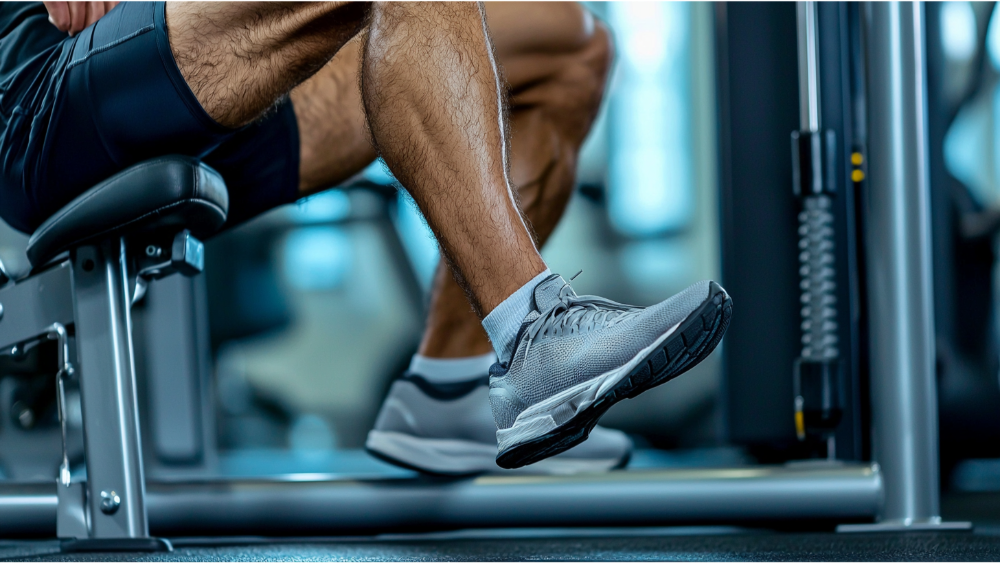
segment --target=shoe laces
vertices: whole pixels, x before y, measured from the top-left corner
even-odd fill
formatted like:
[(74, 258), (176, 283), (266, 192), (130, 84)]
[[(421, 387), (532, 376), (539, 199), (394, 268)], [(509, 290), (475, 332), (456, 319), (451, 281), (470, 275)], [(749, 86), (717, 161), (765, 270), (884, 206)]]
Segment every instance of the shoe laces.
[(608, 328), (639, 315), (643, 308), (619, 303), (597, 296), (578, 296), (573, 292), (570, 283), (583, 272), (581, 270), (561, 287), (558, 294), (559, 302), (536, 319), (526, 330), (527, 343), (525, 353), (529, 352), (532, 343), (539, 337), (588, 332), (597, 328)]

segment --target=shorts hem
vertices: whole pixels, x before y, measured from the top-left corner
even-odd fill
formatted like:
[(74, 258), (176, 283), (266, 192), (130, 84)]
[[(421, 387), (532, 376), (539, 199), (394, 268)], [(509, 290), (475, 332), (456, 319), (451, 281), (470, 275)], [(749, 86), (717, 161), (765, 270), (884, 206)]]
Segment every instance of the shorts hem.
[(239, 131), (245, 127), (232, 128), (221, 124), (211, 117), (203, 107), (181, 74), (170, 47), (165, 12), (166, 2), (157, 2), (154, 8), (154, 20), (153, 29), (160, 58), (167, 76), (173, 84), (176, 91), (193, 116), (213, 133), (231, 134)]

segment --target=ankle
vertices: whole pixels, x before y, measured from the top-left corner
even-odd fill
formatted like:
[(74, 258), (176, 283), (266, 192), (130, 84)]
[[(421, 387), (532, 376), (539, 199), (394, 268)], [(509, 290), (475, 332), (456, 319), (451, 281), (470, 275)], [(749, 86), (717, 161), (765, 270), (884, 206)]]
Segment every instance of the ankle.
[(469, 309), (466, 300), (462, 318), (453, 319), (451, 323), (439, 317), (430, 320), (418, 350), (417, 354), (424, 357), (440, 359), (450, 359), (477, 356), (493, 352), (493, 348), (479, 321)]
[(496, 361), (496, 356), (492, 351), (485, 354), (456, 358), (434, 358), (416, 354), (411, 360), (408, 371), (434, 383), (450, 383), (482, 378), (488, 374), (490, 366)]
[(500, 362), (507, 362), (513, 353), (514, 341), (524, 319), (534, 308), (534, 289), (539, 283), (552, 274), (548, 268), (533, 278), (504, 300), (483, 319), (482, 324), (492, 344)]

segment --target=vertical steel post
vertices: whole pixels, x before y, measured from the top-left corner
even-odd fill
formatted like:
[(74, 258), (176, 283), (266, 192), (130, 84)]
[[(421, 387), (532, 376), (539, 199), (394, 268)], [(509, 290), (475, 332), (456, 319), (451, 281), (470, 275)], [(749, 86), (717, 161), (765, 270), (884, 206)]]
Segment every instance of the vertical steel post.
[(865, 30), (867, 50), (868, 182), (866, 201), (866, 258), (870, 328), (871, 392), (874, 455), (884, 475), (885, 497), (880, 522), (872, 526), (842, 526), (840, 530), (883, 529), (968, 528), (968, 523), (941, 524), (939, 508), (939, 487), (937, 403), (934, 375), (935, 349), (932, 294), (925, 42), (922, 2), (872, 2), (866, 6)]
[(90, 539), (148, 538), (148, 529), (137, 410), (131, 331), (129, 283), (124, 239), (115, 238), (97, 245), (81, 247), (72, 252), (76, 334), (85, 438)]

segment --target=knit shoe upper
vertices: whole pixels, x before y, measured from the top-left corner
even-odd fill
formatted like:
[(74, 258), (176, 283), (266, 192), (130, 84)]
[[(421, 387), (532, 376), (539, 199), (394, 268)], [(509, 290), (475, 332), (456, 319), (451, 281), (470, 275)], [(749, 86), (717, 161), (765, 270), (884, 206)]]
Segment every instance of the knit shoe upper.
[(518, 334), (512, 358), (491, 368), (490, 395), (500, 452), (497, 462), (502, 467), (518, 467), (554, 455), (584, 440), (600, 416), (617, 400), (635, 395), (679, 375), (706, 357), (721, 339), (731, 315), (731, 300), (717, 283), (703, 280), (661, 303), (646, 308), (621, 304), (596, 296), (578, 296), (561, 276), (551, 275), (534, 289), (535, 309), (528, 314)]
[[(487, 376), (453, 383), (433, 383), (414, 373), (408, 372), (393, 383), (366, 441), (367, 451), (391, 463), (429, 473), (449, 475), (461, 475), (504, 471), (494, 462), (497, 455), (496, 428), (489, 407)], [(537, 474), (565, 474), (606, 471), (627, 464), (632, 448), (632, 441), (623, 432), (597, 426), (591, 440), (554, 457), (519, 471)]]

